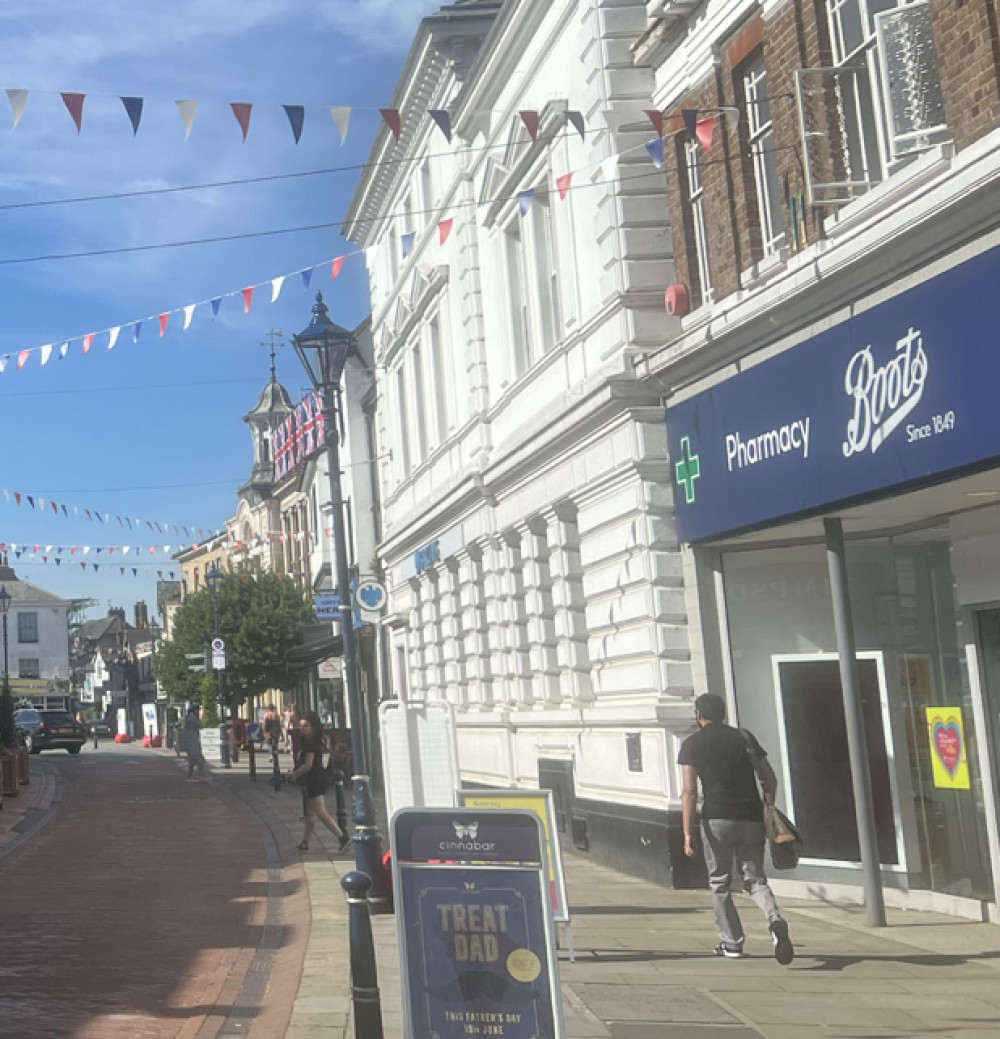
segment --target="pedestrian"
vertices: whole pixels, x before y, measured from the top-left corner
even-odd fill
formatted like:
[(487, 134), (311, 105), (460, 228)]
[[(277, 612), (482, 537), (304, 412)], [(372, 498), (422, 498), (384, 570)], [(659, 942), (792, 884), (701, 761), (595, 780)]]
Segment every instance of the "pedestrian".
[(264, 733), (272, 762), (277, 754), (282, 732), (281, 720), (274, 705), (266, 707), (266, 712), (263, 724)]
[(194, 770), (197, 765), (200, 778), (205, 778), (205, 760), (201, 745), (201, 734), (200, 707), (196, 704), (190, 704), (184, 723), (184, 740), (188, 761), (188, 779), (194, 782)]
[(304, 835), (297, 849), (304, 851), (309, 850), (309, 842), (317, 818), (333, 833), (339, 837), (338, 851), (343, 851), (349, 843), (349, 838), (330, 815), (325, 805), (325, 794), (327, 787), (326, 771), (323, 766), (323, 738), (321, 722), (316, 712), (309, 712), (298, 722), (301, 736), (295, 769), (287, 774), (286, 778), (303, 784), (306, 796)]
[(284, 742), (284, 749), (288, 752), (291, 748), (290, 726), (291, 722), (291, 706), (285, 706), (282, 716), (282, 723)]
[(294, 753), (296, 749), (296, 741), (295, 734), (300, 722), (301, 716), (298, 705), (293, 703), (289, 710), (289, 715), (286, 727), (286, 741), (289, 750)]
[(764, 751), (752, 733), (725, 724), (726, 705), (720, 696), (708, 692), (695, 699), (695, 717), (700, 730), (682, 742), (678, 760), (683, 768), (682, 807), (685, 855), (694, 859), (698, 849), (694, 828), (698, 778), (702, 787), (701, 832), (710, 885), (714, 896), (715, 918), (721, 941), (714, 951), (719, 956), (738, 959), (744, 955), (744, 930), (732, 898), (734, 865), (739, 872), (746, 890), (767, 917), (776, 960), (785, 966), (795, 956), (786, 921), (782, 917), (764, 871), (765, 832), (763, 822), (763, 805), (756, 781), (759, 777), (768, 803), (773, 803), (778, 781)]

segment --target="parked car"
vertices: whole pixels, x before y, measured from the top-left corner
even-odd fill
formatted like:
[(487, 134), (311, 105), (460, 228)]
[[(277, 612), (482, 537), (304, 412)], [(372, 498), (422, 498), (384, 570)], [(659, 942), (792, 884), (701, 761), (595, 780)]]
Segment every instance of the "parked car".
[(71, 754), (78, 754), (86, 739), (84, 727), (67, 712), (60, 710), (42, 710), (25, 708), (15, 712), (15, 724), (22, 732), (25, 745), (33, 755), (44, 749), (64, 748)]
[(85, 722), (86, 731), (87, 735), (92, 738), (95, 734), (100, 738), (110, 738), (114, 735), (111, 727), (104, 719), (98, 719)]

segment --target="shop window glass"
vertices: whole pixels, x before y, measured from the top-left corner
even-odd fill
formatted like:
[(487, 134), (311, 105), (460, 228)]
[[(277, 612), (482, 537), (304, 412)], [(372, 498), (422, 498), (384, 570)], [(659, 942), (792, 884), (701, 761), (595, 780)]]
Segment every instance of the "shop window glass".
[[(962, 648), (969, 639), (955, 605), (947, 529), (938, 528), (894, 537), (848, 542), (848, 568), (862, 697), (873, 778), (880, 855), (885, 865), (906, 874), (909, 887), (989, 900), (992, 896), (984, 810), (970, 690)], [(753, 730), (770, 754), (781, 784), (779, 796), (804, 829), (804, 856), (814, 867), (829, 866), (827, 882), (845, 881), (844, 866), (857, 859), (857, 840), (848, 773), (838, 775), (835, 758), (846, 753), (834, 627), (824, 546), (815, 545), (724, 554), (723, 560), (732, 662), (740, 724)], [(971, 779), (970, 790), (943, 789), (934, 783), (926, 708), (956, 707), (963, 718)], [(835, 796), (816, 782), (817, 758), (830, 751), (830, 785), (848, 788)]]

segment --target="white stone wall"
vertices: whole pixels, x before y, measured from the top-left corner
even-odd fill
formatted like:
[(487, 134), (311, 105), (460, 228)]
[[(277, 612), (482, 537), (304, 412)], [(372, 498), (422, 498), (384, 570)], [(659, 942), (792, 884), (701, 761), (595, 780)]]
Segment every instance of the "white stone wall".
[[(635, 379), (630, 352), (664, 341), (671, 327), (663, 307), (663, 288), (674, 279), (662, 179), (644, 153), (653, 76), (633, 65), (629, 47), (646, 25), (644, 4), (582, 0), (550, 5), (524, 2), (506, 7), (471, 78), (459, 81), (431, 45), (396, 98), (429, 97), (452, 112), (457, 137), (451, 153), (429, 120), (406, 119), (398, 153), (412, 158), (369, 216), (362, 205), (352, 232), (368, 252), (379, 397), (379, 451), (385, 534), (380, 550), (389, 578), (393, 687), (414, 697), (447, 697), (457, 708), (460, 763), (465, 779), (493, 784), (537, 785), (539, 757), (573, 759), (579, 796), (665, 808), (678, 793), (669, 725), (690, 717), (692, 682), (680, 553), (674, 532), (665, 428), (658, 390)], [(549, 287), (558, 303), (552, 346), (518, 363), (515, 284), (507, 233), (532, 234), (517, 213), (516, 193), (534, 187), (535, 208), (547, 202), (554, 256)], [(516, 116), (522, 108), (543, 113), (539, 144), (533, 147)], [(643, 771), (629, 772), (625, 733), (641, 732)], [(541, 343), (542, 288), (536, 285), (527, 318)], [(566, 107), (583, 112), (588, 130), (585, 141), (563, 120)], [(403, 261), (396, 241), (403, 230), (417, 230), (414, 252)], [(559, 201), (554, 179), (572, 169), (575, 180), (566, 200)], [(611, 182), (599, 168), (608, 155), (625, 153)], [(438, 221), (456, 220), (445, 247), (438, 244)], [(359, 188), (356, 201), (374, 191), (375, 172)], [(418, 172), (430, 153), (431, 186)], [(407, 225), (406, 212), (433, 209)]]

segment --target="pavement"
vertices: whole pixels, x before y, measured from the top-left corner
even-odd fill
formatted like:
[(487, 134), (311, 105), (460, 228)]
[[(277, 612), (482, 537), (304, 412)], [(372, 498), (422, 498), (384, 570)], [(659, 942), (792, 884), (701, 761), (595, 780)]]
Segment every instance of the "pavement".
[[(740, 960), (717, 959), (710, 953), (717, 940), (708, 891), (675, 891), (609, 870), (580, 855), (565, 855), (576, 959), (571, 963), (563, 940), (559, 960), (567, 1039), (715, 1039), (933, 1036), (942, 1039), (1000, 1037), (1000, 927), (925, 912), (889, 910), (889, 927), (876, 932), (866, 927), (863, 909), (806, 901), (782, 901), (798, 955), (789, 968), (775, 963), (763, 919), (749, 899), (738, 899), (748, 934), (748, 956)], [(269, 898), (255, 910), (257, 947), (244, 935), (234, 956), (246, 966), (213, 995), (214, 1032), (204, 1024), (198, 1036), (250, 1035), (251, 1039), (346, 1039), (353, 1036), (346, 904), (339, 878), (354, 867), (350, 854), (338, 855), (334, 835), (317, 831), (306, 854), (294, 851), (301, 834), (301, 800), (296, 787), (275, 793), (268, 783), (267, 756), (258, 756), (258, 782), (249, 782), (245, 753), (230, 771), (214, 768), (209, 782), (190, 785), (208, 814), (215, 795), (251, 821), (264, 852), (247, 851)], [(403, 1039), (394, 917), (373, 917), (385, 1039)], [(183, 770), (172, 751), (146, 751), (149, 760)], [(63, 824), (57, 816), (35, 839), (49, 840)], [(6, 809), (0, 813), (0, 869), (2, 859)], [(130, 1035), (159, 1036), (157, 1030), (135, 1030)], [(58, 813), (59, 801), (53, 798), (47, 811)], [(0, 1036), (5, 999), (0, 992)]]

